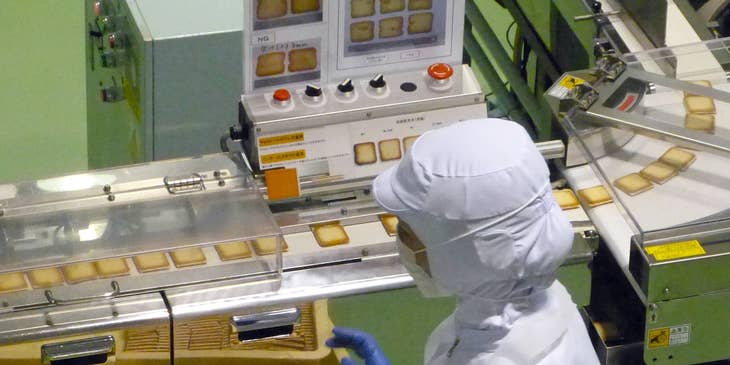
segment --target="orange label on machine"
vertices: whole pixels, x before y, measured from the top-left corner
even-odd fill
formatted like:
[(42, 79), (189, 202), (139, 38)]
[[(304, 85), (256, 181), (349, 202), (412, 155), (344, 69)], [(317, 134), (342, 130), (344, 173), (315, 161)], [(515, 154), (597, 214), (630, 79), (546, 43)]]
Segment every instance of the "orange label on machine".
[(277, 169), (267, 170), (264, 172), (267, 189), (267, 193), (269, 200), (277, 200), (291, 198), (295, 198), (300, 196), (300, 189), (297, 168), (281, 168)]
[(286, 144), (304, 141), (304, 133), (300, 132), (296, 132), (298, 133), (293, 133), (281, 135), (266, 137), (262, 137), (258, 139), (259, 147), (265, 147)]
[(659, 328), (655, 329), (649, 330), (647, 338), (647, 344), (648, 348), (653, 348), (664, 347), (669, 346), (670, 342), (670, 328)]
[(306, 150), (295, 150), (294, 151), (290, 151), (268, 154), (261, 156), (261, 164), (270, 164), (289, 161), (300, 160), (306, 159)]

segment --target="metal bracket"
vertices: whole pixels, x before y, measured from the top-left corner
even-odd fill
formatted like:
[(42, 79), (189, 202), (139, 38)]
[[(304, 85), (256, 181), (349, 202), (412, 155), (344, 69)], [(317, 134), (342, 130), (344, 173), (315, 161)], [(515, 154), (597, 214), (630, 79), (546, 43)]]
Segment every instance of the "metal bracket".
[(113, 299), (121, 294), (121, 290), (119, 285), (117, 281), (112, 281), (111, 283), (112, 291), (96, 296), (92, 296), (79, 298), (69, 299), (59, 299), (54, 296), (52, 291), (49, 289), (44, 292), (46, 298), (49, 304), (56, 305), (66, 305), (71, 304), (91, 301), (99, 299)]
[(87, 364), (103, 364), (107, 363), (108, 356), (115, 352), (115, 340), (113, 336), (103, 336), (94, 338), (42, 345), (41, 350), (41, 358), (42, 364), (53, 364), (57, 362), (63, 362), (77, 360), (75, 363), (82, 363), (78, 360), (87, 359)]
[(178, 194), (187, 193), (205, 190), (204, 180), (202, 176), (198, 173), (194, 173), (190, 176), (186, 177), (165, 177), (163, 181), (167, 189), (170, 194)]

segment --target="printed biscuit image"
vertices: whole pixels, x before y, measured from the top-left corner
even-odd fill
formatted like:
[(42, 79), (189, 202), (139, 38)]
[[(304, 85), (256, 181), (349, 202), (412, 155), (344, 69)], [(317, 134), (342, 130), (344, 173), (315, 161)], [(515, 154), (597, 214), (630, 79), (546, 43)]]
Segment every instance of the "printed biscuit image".
[(640, 171), (640, 175), (645, 178), (653, 182), (658, 184), (662, 184), (678, 174), (678, 170), (673, 166), (659, 161), (657, 161), (652, 163)]
[(328, 247), (337, 245), (346, 244), (349, 242), (349, 237), (341, 224), (337, 222), (323, 224), (312, 226), (311, 229), (318, 243), (322, 247)]
[(266, 20), (281, 17), (287, 15), (287, 0), (258, 0), (257, 3), (256, 14), (258, 19), (262, 20)]
[(351, 17), (354, 18), (370, 16), (374, 15), (375, 11), (375, 0), (351, 0)]
[(714, 132), (715, 124), (715, 114), (697, 114), (687, 113), (685, 119), (685, 127), (688, 129), (702, 131), (710, 133)]
[(408, 3), (408, 10), (422, 10), (431, 9), (432, 7), (432, 0), (409, 0)]
[[(252, 245), (256, 254), (261, 256), (268, 255), (276, 253), (277, 245), (277, 237), (273, 236), (269, 237), (258, 238), (253, 241)], [(286, 242), (282, 240), (281, 248), (283, 253), (284, 252), (288, 251), (288, 246)]]
[(408, 27), (408, 34), (427, 33), (432, 30), (433, 14), (429, 12), (425, 13), (420, 13), (409, 16)]
[(126, 259), (120, 258), (116, 258), (114, 259), (107, 259), (98, 261), (94, 263), (96, 270), (101, 278), (106, 278), (127, 275), (129, 274), (129, 268), (127, 264)]
[(371, 142), (367, 142), (366, 143), (362, 143), (354, 145), (355, 160), (356, 165), (363, 165), (375, 163), (377, 159), (375, 144)]
[(583, 189), (578, 191), (578, 195), (591, 207), (596, 207), (605, 204), (611, 203), (612, 199), (606, 188), (600, 185), (589, 188)]
[(627, 194), (633, 196), (649, 190), (653, 187), (653, 184), (647, 179), (643, 177), (637, 173), (633, 173), (618, 179), (614, 181), (614, 186), (615, 186)]
[(397, 230), (398, 220), (397, 216), (390, 214), (384, 214), (379, 216), (382, 224), (386, 232), (390, 236), (394, 236), (397, 234)]
[(316, 69), (318, 64), (317, 52), (316, 48), (306, 48), (300, 49), (293, 50), (289, 52), (289, 66), (288, 68), (289, 72), (296, 72)]
[(28, 273), (28, 277), (31, 284), (34, 288), (47, 288), (60, 285), (64, 283), (64, 279), (59, 269), (55, 268), (47, 268), (43, 269), (32, 270)]
[(8, 274), (0, 274), (0, 293), (3, 293), (15, 291), (22, 290), (27, 288), (27, 284), (25, 280), (25, 275), (22, 273), (10, 273)]
[(275, 75), (284, 73), (285, 69), (285, 60), (286, 54), (283, 52), (273, 52), (260, 55), (257, 60), (256, 71), (256, 76), (262, 77)]
[(567, 210), (574, 209), (580, 206), (579, 200), (577, 198), (574, 193), (571, 189), (563, 189), (559, 190), (553, 190), (553, 195), (556, 201), (562, 210)]
[(659, 161), (666, 163), (675, 167), (683, 171), (687, 169), (696, 159), (695, 154), (684, 150), (677, 147), (672, 147), (659, 158)]
[(170, 252), (170, 255), (176, 267), (179, 268), (192, 266), (201, 265), (206, 263), (206, 258), (201, 248), (197, 247), (181, 249)]
[(716, 112), (716, 108), (715, 106), (714, 99), (708, 97), (702, 96), (688, 96), (684, 98), (684, 105), (688, 113), (693, 114), (712, 114)]
[(404, 152), (407, 152), (419, 136), (418, 135), (416, 136), (411, 136), (403, 138)]
[(388, 13), (401, 11), (405, 9), (405, 0), (380, 0), (380, 13)]
[(134, 263), (138, 270), (138, 271), (142, 273), (155, 271), (164, 270), (169, 268), (169, 263), (165, 254), (161, 252), (152, 253), (139, 255), (133, 258)]
[(391, 17), (380, 20), (379, 25), (379, 38), (388, 38), (397, 37), (403, 34), (403, 17)]
[(401, 158), (401, 153), (400, 140), (396, 138), (396, 139), (385, 140), (378, 143), (379, 147), (381, 161), (397, 160)]
[(63, 272), (67, 282), (73, 284), (96, 279), (98, 276), (97, 272), (93, 263), (89, 262), (85, 262), (68, 265), (63, 268)]
[(248, 245), (244, 242), (232, 242), (221, 244), (214, 246), (221, 260), (225, 261), (232, 260), (248, 258), (252, 257), (252, 252)]
[(316, 11), (320, 9), (320, 0), (291, 0), (291, 5), (292, 13), (296, 14), (308, 12)]
[(369, 41), (374, 39), (374, 22), (370, 21), (362, 21), (350, 24), (350, 38), (352, 42), (362, 42)]

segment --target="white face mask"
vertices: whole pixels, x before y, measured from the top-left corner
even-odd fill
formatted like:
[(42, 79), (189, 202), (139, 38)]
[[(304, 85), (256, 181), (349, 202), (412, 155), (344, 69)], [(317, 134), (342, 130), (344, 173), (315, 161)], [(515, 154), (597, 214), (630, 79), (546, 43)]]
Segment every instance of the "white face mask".
[[(446, 297), (453, 295), (453, 294), (439, 286), (423, 266), (428, 267), (427, 254), (425, 248), (421, 249), (416, 248), (414, 252), (414, 242), (408, 244), (404, 243), (401, 238), (403, 228), (399, 227), (399, 233), (396, 238), (396, 243), (400, 258), (404, 266), (413, 278), (417, 287), (423, 296), (427, 298)], [(416, 245), (423, 244), (419, 242), (415, 242)], [(409, 236), (416, 239), (415, 236)]]

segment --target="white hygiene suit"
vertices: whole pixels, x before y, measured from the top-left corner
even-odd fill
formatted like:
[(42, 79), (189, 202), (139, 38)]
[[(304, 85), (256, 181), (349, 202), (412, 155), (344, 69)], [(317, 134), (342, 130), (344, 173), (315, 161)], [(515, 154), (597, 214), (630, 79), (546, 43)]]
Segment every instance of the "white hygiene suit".
[(547, 165), (524, 129), (516, 123), (497, 119), (478, 119), (459, 123), (425, 133), (409, 148), (402, 161), (376, 178), (373, 188), (374, 197), (384, 208), (400, 217), (398, 246), (401, 258), (425, 296), (454, 295), (459, 299), (455, 312), (440, 324), (432, 334), (425, 350), (425, 364), (474, 365), (595, 365), (598, 361), (579, 313), (566, 289), (555, 279), (556, 271), (572, 247), (573, 231), (569, 222), (553, 198)]

